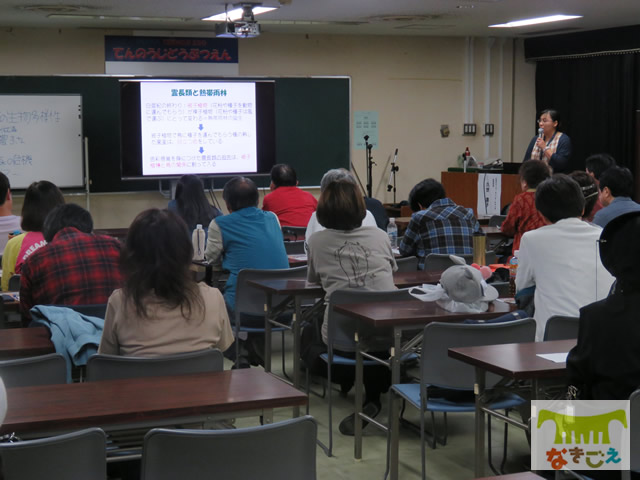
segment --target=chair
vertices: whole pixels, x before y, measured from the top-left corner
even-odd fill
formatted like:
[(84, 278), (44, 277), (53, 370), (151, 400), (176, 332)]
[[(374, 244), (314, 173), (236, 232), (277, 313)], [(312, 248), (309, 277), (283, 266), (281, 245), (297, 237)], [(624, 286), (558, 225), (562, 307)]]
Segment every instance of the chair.
[(9, 280), (9, 282), (8, 287), (9, 291), (19, 291), (20, 287), (21, 275), (17, 274), (13, 274)]
[(316, 480), (316, 446), (317, 424), (311, 416), (305, 416), (273, 424), (234, 430), (185, 430), (153, 429), (145, 435), (142, 459), (142, 480), (172, 480), (179, 478), (194, 480), (225, 479), (270, 480), (283, 479)]
[(296, 241), (285, 241), (284, 244), (287, 255), (304, 254), (306, 253), (304, 248), (305, 240), (298, 240)]
[(293, 241), (304, 240), (306, 232), (306, 226), (283, 226), (282, 229), (283, 236), (285, 240), (289, 240), (293, 239)]
[(104, 431), (99, 428), (91, 428), (71, 433), (42, 439), (0, 444), (0, 456), (5, 480), (98, 480), (107, 478), (106, 463), (106, 437)]
[(506, 218), (506, 215), (493, 215), (489, 218), (488, 225), (490, 227), (500, 227)]
[[(451, 266), (456, 265), (451, 259), (449, 254), (444, 254), (430, 253), (425, 257), (424, 268), (425, 271), (441, 271), (445, 270)], [(473, 254), (464, 254), (462, 255), (455, 255), (464, 259), (469, 266), (473, 261)]]
[[(307, 273), (307, 266), (293, 268), (269, 270), (253, 269), (242, 269), (238, 274), (236, 292), (235, 324), (234, 329), (236, 339), (240, 338), (241, 332), (252, 333), (265, 333), (264, 320), (266, 312), (267, 294), (262, 290), (252, 287), (247, 283), (251, 280), (280, 279), (284, 280), (291, 279), (306, 279)], [(284, 373), (285, 369), (284, 348), (284, 327), (271, 329), (282, 333), (283, 346), (282, 367)], [(287, 297), (281, 296), (273, 296), (271, 305), (279, 305)], [(243, 322), (250, 322), (255, 323), (258, 318), (262, 323), (260, 327), (254, 326), (242, 326)], [(289, 323), (291, 319), (287, 315), (279, 317), (280, 323)], [(235, 341), (236, 359), (240, 356), (239, 342)]]
[(100, 354), (92, 355), (87, 362), (87, 381), (96, 381), (142, 377), (154, 377), (206, 372), (223, 371), (223, 354), (217, 349), (206, 349), (198, 351), (153, 357), (131, 357)]
[(578, 337), (579, 318), (577, 317), (555, 315), (549, 318), (546, 323), (543, 337), (543, 341), (552, 340), (560, 340), (577, 339)]
[(57, 306), (69, 308), (79, 313), (84, 315), (96, 317), (104, 319), (106, 315), (107, 304), (87, 304), (85, 305), (57, 305)]
[(67, 376), (66, 363), (64, 357), (58, 353), (52, 353), (44, 355), (32, 357), (7, 360), (0, 361), (0, 376), (7, 388), (15, 387), (60, 384), (67, 383)]
[[(422, 462), (422, 478), (426, 479), (425, 448), (425, 411), (431, 412), (433, 436), (430, 447), (435, 448), (436, 441), (446, 445), (446, 412), (475, 412), (475, 399), (461, 397), (461, 391), (467, 391), (472, 394), (475, 381), (475, 371), (474, 367), (449, 357), (448, 348), (500, 344), (534, 342), (536, 326), (535, 320), (529, 318), (510, 322), (487, 324), (462, 324), (434, 322), (424, 327), (420, 373), (420, 383), (402, 384), (393, 385), (390, 390), (389, 428), (388, 439), (390, 446), (392, 425), (399, 415), (397, 403), (398, 396), (420, 411), (421, 450)], [(507, 409), (515, 407), (525, 402), (523, 398), (511, 393), (499, 395), (491, 400), (490, 409)], [(443, 412), (445, 421), (445, 436), (441, 439), (437, 438), (434, 412)], [(486, 382), (488, 388), (494, 386), (501, 378), (495, 375), (488, 375)], [(429, 396), (428, 387), (436, 387), (442, 397)], [(505, 450), (506, 448), (506, 423), (505, 425)], [(449, 395), (454, 391), (458, 397)]]
[(398, 272), (413, 272), (417, 271), (418, 263), (419, 259), (414, 256), (410, 257), (400, 258), (396, 259), (396, 263), (398, 267)]
[[(333, 306), (341, 304), (366, 303), (373, 303), (409, 300), (413, 298), (409, 293), (409, 289), (388, 291), (369, 291), (339, 290), (332, 292), (328, 301), (327, 326), (327, 353), (321, 354), (320, 358), (327, 363), (328, 403), (328, 409), (329, 415), (328, 419), (329, 441), (328, 447), (318, 442), (328, 456), (332, 456), (333, 439), (332, 428), (332, 408), (331, 369), (332, 365), (350, 365), (355, 369), (356, 359), (335, 355), (333, 351), (335, 349), (345, 352), (356, 352), (355, 334), (358, 330), (356, 321), (352, 318), (334, 311)], [(392, 335), (388, 332), (384, 332), (372, 328), (368, 330), (362, 324), (359, 330), (360, 340), (365, 344), (368, 351), (376, 351), (387, 350), (392, 344)], [(384, 364), (384, 362), (364, 359), (363, 363), (364, 367)]]
[(493, 251), (486, 251), (485, 254), (485, 264), (487, 265), (496, 264), (497, 262), (497, 254)]

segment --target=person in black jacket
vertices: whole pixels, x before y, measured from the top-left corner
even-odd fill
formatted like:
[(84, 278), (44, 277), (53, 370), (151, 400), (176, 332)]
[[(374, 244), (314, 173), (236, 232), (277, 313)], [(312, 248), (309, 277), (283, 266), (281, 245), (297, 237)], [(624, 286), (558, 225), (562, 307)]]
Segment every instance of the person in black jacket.
[(577, 388), (577, 398), (599, 400), (628, 399), (631, 393), (640, 387), (640, 319), (637, 314), (640, 310), (640, 248), (640, 212), (632, 212), (618, 217), (607, 224), (600, 237), (600, 254), (603, 265), (616, 279), (612, 293), (605, 299), (586, 306), (580, 309), (579, 329), (577, 345), (571, 350), (567, 359), (568, 384)]

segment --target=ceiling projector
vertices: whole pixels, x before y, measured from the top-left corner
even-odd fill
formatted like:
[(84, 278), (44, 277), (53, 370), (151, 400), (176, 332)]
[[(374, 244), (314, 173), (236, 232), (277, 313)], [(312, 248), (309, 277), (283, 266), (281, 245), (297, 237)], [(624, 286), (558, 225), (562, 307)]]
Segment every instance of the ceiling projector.
[(228, 22), (216, 25), (216, 36), (224, 38), (236, 38), (240, 37), (245, 38), (252, 38), (260, 35), (260, 27), (257, 21), (248, 21), (240, 20), (242, 21)]
[(216, 36), (226, 38), (232, 37), (239, 38), (252, 38), (260, 35), (260, 28), (257, 21), (255, 19), (253, 8), (254, 4), (242, 4), (242, 13), (240, 18), (235, 20), (226, 19), (229, 21), (216, 26)]

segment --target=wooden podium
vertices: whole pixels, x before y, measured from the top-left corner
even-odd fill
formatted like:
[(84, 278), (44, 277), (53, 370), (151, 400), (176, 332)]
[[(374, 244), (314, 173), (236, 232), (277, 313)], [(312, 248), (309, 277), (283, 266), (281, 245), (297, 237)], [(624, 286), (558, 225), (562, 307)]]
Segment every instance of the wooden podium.
[[(445, 190), (447, 197), (453, 200), (456, 204), (473, 209), (474, 213), (477, 218), (477, 195), (478, 173), (450, 172), (441, 172), (441, 182)], [(521, 193), (520, 176), (516, 174), (501, 174), (501, 209), (513, 201), (513, 198), (519, 193)]]

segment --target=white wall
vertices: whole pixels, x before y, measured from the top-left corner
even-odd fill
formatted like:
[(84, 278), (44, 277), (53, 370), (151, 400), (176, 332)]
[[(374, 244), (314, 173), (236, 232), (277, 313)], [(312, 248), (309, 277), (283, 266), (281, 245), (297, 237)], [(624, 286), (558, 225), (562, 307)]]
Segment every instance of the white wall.
[[(531, 135), (535, 117), (534, 66), (525, 64), (521, 42), (476, 38), (471, 41), (457, 37), (402, 37), (263, 34), (260, 38), (240, 40), (240, 75), (289, 76), (346, 75), (352, 78), (352, 111), (371, 110), (379, 112), (379, 148), (374, 150), (374, 196), (383, 201), (392, 201), (392, 194), (386, 192), (390, 158), (395, 148), (399, 148), (398, 200), (406, 199), (411, 187), (419, 180), (429, 177), (439, 178), (441, 171), (455, 164), (456, 158), (467, 146), (479, 160), (500, 156), (507, 161), (520, 161)], [(104, 34), (125, 34), (101, 30), (82, 30), (8, 29), (0, 32), (0, 75), (104, 74)], [(91, 195), (91, 210), (97, 227), (126, 227), (139, 211), (150, 206), (166, 206), (166, 199), (156, 192), (136, 194)], [(466, 81), (472, 82), (471, 121), (479, 126), (476, 137), (462, 137), (462, 128), (468, 111)], [(364, 150), (352, 150), (351, 154), (355, 169), (365, 184), (366, 178)], [(495, 124), (496, 134), (492, 137), (482, 137), (484, 121)], [(440, 138), (440, 124), (448, 124), (451, 131), (449, 138)], [(473, 56), (473, 73), (467, 70), (469, 54)], [(467, 43), (473, 43), (472, 51), (467, 51)]]

